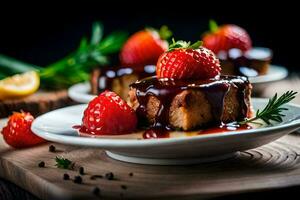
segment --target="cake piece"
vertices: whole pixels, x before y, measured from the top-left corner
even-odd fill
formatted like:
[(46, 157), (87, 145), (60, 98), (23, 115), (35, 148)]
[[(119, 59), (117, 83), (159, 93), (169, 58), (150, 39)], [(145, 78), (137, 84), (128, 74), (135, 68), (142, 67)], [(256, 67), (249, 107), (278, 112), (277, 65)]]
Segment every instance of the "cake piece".
[(236, 49), (231, 49), (227, 52), (223, 51), (219, 52), (217, 55), (221, 63), (222, 70), (222, 74), (227, 75), (239, 75), (251, 77), (261, 75), (265, 75), (268, 71), (270, 63), (272, 59), (272, 52), (270, 49), (266, 48), (260, 48), (256, 47), (244, 52), (240, 51), (242, 50)]
[(190, 130), (216, 124), (232, 122), (249, 117), (251, 113), (250, 100), (252, 86), (245, 77), (229, 76), (220, 76), (204, 80), (175, 80), (171, 78), (162, 78), (150, 77), (142, 80), (135, 83), (131, 84), (129, 94), (128, 103), (132, 108), (136, 110), (138, 117), (145, 120), (148, 126), (161, 128)]
[(148, 65), (141, 68), (137, 68), (139, 69), (127, 67), (108, 67), (100, 68), (96, 69), (92, 72), (90, 81), (91, 87), (91, 93), (95, 95), (97, 95), (106, 90), (110, 90), (115, 92), (116, 93), (122, 97), (120, 98), (126, 99), (128, 95), (129, 89), (129, 85), (140, 79), (150, 76), (153, 76), (155, 73), (155, 66), (153, 65)]

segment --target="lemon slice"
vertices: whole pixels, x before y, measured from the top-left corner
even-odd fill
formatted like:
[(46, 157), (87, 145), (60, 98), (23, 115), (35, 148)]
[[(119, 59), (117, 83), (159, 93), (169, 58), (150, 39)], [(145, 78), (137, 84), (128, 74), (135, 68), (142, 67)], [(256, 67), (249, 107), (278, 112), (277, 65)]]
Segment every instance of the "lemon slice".
[(40, 83), (40, 78), (37, 72), (33, 71), (29, 72), (27, 72), (22, 74), (18, 74), (11, 77), (6, 78), (2, 80), (0, 80), (0, 100), (17, 98), (26, 96), (32, 94), (38, 90)]

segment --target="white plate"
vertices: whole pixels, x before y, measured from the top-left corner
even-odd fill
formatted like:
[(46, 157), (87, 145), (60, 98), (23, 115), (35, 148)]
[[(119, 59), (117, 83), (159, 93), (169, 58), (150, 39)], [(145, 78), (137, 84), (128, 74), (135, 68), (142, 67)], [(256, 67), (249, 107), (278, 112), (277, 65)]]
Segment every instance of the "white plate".
[(73, 100), (80, 103), (87, 103), (91, 101), (92, 99), (96, 97), (96, 95), (94, 95), (90, 94), (91, 88), (89, 81), (84, 83), (79, 83), (72, 86), (68, 89), (68, 96)]
[[(108, 151), (108, 155), (116, 159), (130, 162), (148, 164), (188, 164), (198, 162), (205, 162), (214, 160), (227, 158), (239, 151), (255, 148), (273, 141), (295, 130), (300, 127), (300, 106), (289, 104), (285, 106), (290, 109), (285, 113), (284, 122), (273, 126), (241, 131), (209, 134), (193, 136), (185, 136), (174, 138), (141, 140), (130, 138), (130, 135), (124, 136), (111, 136), (108, 138), (96, 138), (79, 136), (76, 130), (71, 126), (81, 124), (82, 114), (87, 105), (77, 105), (56, 110), (43, 115), (37, 118), (32, 125), (32, 132), (47, 140), (65, 144), (76, 145), (87, 147), (96, 147), (104, 149)], [(254, 98), (253, 101), (254, 108), (257, 109), (264, 107), (267, 103), (267, 99), (258, 99)]]
[[(287, 77), (288, 73), (287, 69), (281, 66), (271, 65), (270, 66), (268, 73), (265, 75), (254, 77), (249, 77), (250, 82), (255, 86), (255, 84), (266, 83), (277, 81), (281, 80)], [(96, 96), (90, 94), (90, 83), (86, 82), (87, 83), (79, 83), (74, 85), (69, 88), (68, 93), (69, 97), (73, 100), (80, 103), (87, 103), (92, 100)]]
[(249, 77), (249, 80), (253, 85), (261, 83), (268, 83), (281, 80), (287, 77), (288, 76), (288, 72), (286, 68), (282, 66), (272, 65), (270, 65), (270, 67), (266, 75), (264, 75), (253, 77)]

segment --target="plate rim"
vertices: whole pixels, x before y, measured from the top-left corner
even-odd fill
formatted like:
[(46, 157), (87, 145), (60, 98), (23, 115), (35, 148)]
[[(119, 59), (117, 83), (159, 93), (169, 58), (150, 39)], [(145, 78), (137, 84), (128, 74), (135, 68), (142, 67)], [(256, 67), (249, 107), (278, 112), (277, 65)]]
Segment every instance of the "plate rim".
[[(39, 136), (51, 141), (68, 144), (74, 145), (102, 147), (104, 148), (111, 147), (116, 147), (120, 148), (125, 147), (147, 147), (165, 144), (171, 144), (180, 142), (204, 140), (218, 139), (222, 139), (226, 137), (243, 136), (247, 135), (247, 136), (258, 133), (266, 135), (274, 134), (273, 131), (282, 131), (288, 128), (297, 130), (300, 126), (300, 118), (298, 119), (292, 120), (285, 124), (280, 125), (261, 128), (258, 132), (257, 129), (246, 130), (240, 131), (234, 131), (222, 133), (208, 134), (199, 135), (191, 137), (175, 138), (165, 138), (157, 140), (147, 140), (125, 139), (97, 138), (89, 137), (72, 136), (55, 134), (48, 131), (41, 130), (37, 125), (44, 115), (51, 113), (49, 112), (37, 118), (33, 123), (31, 128), (34, 133)], [(255, 101), (266, 101), (269, 99), (263, 98), (251, 98)], [(78, 104), (80, 105), (71, 106), (63, 108), (62, 109), (69, 109), (71, 107), (87, 106), (85, 104)], [(290, 103), (286, 105), (299, 108), (300, 110), (300, 105)], [(58, 109), (50, 112), (62, 110)], [(71, 138), (73, 142), (68, 142)]]
[[(78, 91), (86, 91), (90, 90), (90, 83), (88, 82), (83, 82), (72, 85), (68, 90), (68, 96), (73, 100), (80, 103), (86, 103), (90, 101), (94, 98), (97, 96), (86, 93), (79, 93), (81, 94), (78, 98)], [(283, 71), (281, 72), (283, 73), (279, 74), (275, 75), (275, 76), (271, 74), (263, 75), (255, 77), (249, 77), (249, 81), (254, 85), (257, 84), (268, 83), (281, 80), (287, 77), (288, 75), (288, 71), (285, 67), (280, 65), (276, 65), (270, 64), (270, 68), (271, 68)], [(261, 80), (264, 78), (262, 77), (268, 77), (269, 80), (265, 81)]]
[[(285, 67), (280, 65), (276, 65), (270, 64), (270, 69), (281, 70), (281, 73), (274, 74), (270, 74), (262, 75), (254, 77), (249, 77), (249, 81), (253, 84), (269, 83), (281, 80), (287, 77), (288, 75), (288, 71)], [(266, 76), (268, 79), (269, 80), (263, 80)]]

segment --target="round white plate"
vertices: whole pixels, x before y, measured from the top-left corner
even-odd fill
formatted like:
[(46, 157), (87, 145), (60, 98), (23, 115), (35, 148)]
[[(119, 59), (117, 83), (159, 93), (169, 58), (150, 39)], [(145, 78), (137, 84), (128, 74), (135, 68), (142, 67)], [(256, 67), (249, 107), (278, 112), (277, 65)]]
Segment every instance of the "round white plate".
[(68, 89), (68, 96), (73, 100), (76, 102), (83, 103), (87, 103), (91, 101), (92, 99), (96, 97), (96, 95), (94, 95), (90, 94), (91, 88), (89, 81), (84, 83), (79, 83), (72, 86)]
[[(271, 142), (299, 128), (300, 126), (300, 106), (292, 104), (285, 105), (289, 110), (284, 113), (287, 115), (283, 118), (283, 122), (272, 126), (242, 131), (238, 131), (190, 136), (183, 133), (180, 137), (160, 139), (138, 139), (130, 136), (135, 134), (116, 136), (100, 137), (95, 138), (79, 136), (78, 132), (72, 126), (81, 124), (82, 115), (87, 104), (83, 104), (59, 109), (45, 114), (37, 118), (32, 125), (32, 131), (39, 136), (47, 140), (65, 144), (76, 145), (87, 147), (96, 147), (104, 149), (108, 151), (108, 155), (116, 159), (130, 162), (148, 164), (187, 164), (211, 161), (227, 158), (235, 155), (235, 152), (241, 151), (258, 147)], [(266, 105), (268, 99), (259, 99), (253, 98), (253, 103), (254, 109), (260, 109)]]
[[(249, 77), (250, 82), (255, 86), (255, 84), (266, 83), (277, 81), (281, 80), (287, 77), (288, 73), (287, 69), (281, 66), (274, 65), (270, 65), (269, 72), (265, 75), (254, 77)], [(74, 85), (69, 88), (68, 93), (69, 97), (73, 100), (80, 103), (87, 103), (92, 100), (95, 96), (90, 94), (90, 83), (86, 82), (87, 83), (79, 83)]]
[(249, 80), (253, 85), (261, 83), (268, 83), (281, 80), (287, 77), (288, 76), (288, 72), (286, 68), (282, 66), (272, 65), (270, 65), (270, 67), (266, 75), (262, 75), (254, 77), (249, 77)]

